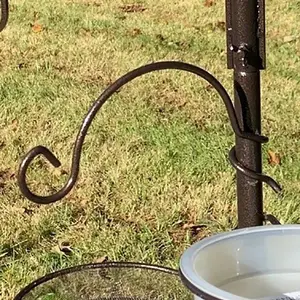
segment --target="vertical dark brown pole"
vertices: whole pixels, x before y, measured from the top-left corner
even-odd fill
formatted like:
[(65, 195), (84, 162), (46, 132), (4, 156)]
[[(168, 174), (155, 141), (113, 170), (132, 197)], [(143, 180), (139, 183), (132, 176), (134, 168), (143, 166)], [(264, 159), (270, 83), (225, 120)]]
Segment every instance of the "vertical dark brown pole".
[[(228, 67), (234, 69), (234, 88), (235, 106), (240, 125), (244, 131), (260, 134), (261, 130), (261, 111), (260, 88), (260, 70), (264, 68), (265, 59), (264, 14), (264, 4), (262, 0), (257, 1), (251, 0), (227, 0), (226, 6), (227, 24)], [(238, 221), (239, 228), (262, 225), (263, 221), (263, 206), (262, 183), (245, 176), (238, 171), (237, 176)], [(236, 156), (240, 163), (253, 171), (261, 173), (262, 169), (262, 164), (261, 145), (256, 142), (236, 137)]]

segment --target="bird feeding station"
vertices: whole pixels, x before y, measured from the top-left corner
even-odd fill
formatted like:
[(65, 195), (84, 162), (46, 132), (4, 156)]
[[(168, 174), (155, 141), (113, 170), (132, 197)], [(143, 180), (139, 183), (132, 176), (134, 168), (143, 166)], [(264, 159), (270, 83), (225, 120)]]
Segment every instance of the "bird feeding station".
[[(125, 85), (135, 79), (158, 70), (177, 70), (190, 73), (209, 83), (218, 93), (226, 108), (229, 120), (236, 138), (235, 144), (229, 152), (229, 160), (236, 171), (238, 215), (238, 229), (209, 237), (194, 244), (183, 253), (179, 271), (163, 267), (131, 262), (117, 262), (83, 265), (55, 272), (38, 279), (26, 287), (16, 296), (14, 300), (47, 299), (219, 299), (228, 300), (251, 299), (299, 299), (300, 280), (300, 232), (298, 225), (281, 225), (273, 215), (264, 212), (262, 187), (264, 182), (277, 193), (282, 192), (279, 184), (270, 177), (262, 173), (262, 144), (269, 140), (261, 134), (261, 101), (260, 72), (266, 68), (265, 30), (265, 0), (226, 0), (227, 67), (233, 71), (234, 102), (221, 83), (211, 74), (200, 67), (179, 61), (165, 61), (153, 63), (140, 67), (126, 74), (107, 87), (90, 108), (82, 123), (74, 145), (70, 175), (66, 183), (59, 191), (47, 196), (38, 195), (29, 188), (26, 181), (27, 170), (37, 156), (42, 155), (55, 167), (60, 167), (60, 160), (45, 146), (38, 146), (30, 150), (24, 157), (19, 168), (18, 183), (22, 194), (31, 201), (40, 204), (49, 204), (60, 200), (70, 192), (78, 179), (82, 147), (89, 128), (95, 116), (105, 102)], [(1, 0), (2, 9), (1, 30), (5, 27), (8, 14), (7, 1)], [(271, 222), (271, 226), (262, 226), (267, 221)]]

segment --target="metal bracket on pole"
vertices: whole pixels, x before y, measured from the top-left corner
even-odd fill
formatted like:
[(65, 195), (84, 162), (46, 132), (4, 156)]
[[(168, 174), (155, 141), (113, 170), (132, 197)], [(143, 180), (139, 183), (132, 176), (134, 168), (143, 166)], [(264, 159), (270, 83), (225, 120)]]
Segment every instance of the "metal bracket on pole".
[[(60, 162), (54, 154), (47, 148), (43, 146), (34, 147), (25, 156), (20, 165), (18, 176), (18, 182), (20, 189), (24, 196), (36, 203), (47, 204), (55, 202), (66, 196), (73, 188), (78, 178), (82, 148), (89, 128), (95, 116), (105, 102), (122, 87), (136, 78), (155, 71), (168, 70), (179, 70), (193, 74), (207, 81), (214, 87), (223, 100), (228, 113), (229, 119), (236, 137), (236, 145), (230, 150), (229, 159), (237, 173), (238, 228), (262, 225), (266, 219), (263, 210), (263, 202), (262, 183), (266, 182), (277, 194), (282, 190), (278, 183), (268, 176), (262, 173), (262, 161), (261, 144), (268, 141), (267, 137), (261, 135), (260, 70), (265, 67), (265, 31), (264, 0), (226, 0), (227, 22), (227, 37), (228, 67), (234, 70), (234, 105), (226, 90), (218, 80), (204, 69), (183, 62), (171, 61), (153, 63), (133, 70), (118, 79), (103, 92), (91, 107), (83, 121), (74, 145), (69, 178), (63, 187), (51, 195), (44, 196), (33, 193), (27, 183), (27, 171), (35, 157), (42, 155), (55, 167), (60, 167)], [(268, 215), (268, 220), (272, 222), (277, 221)]]
[[(252, 51), (251, 46), (248, 50), (249, 59), (252, 65), (256, 66), (256, 68), (262, 70), (266, 68), (266, 55), (265, 32), (265, 0), (257, 0), (257, 37), (258, 55)], [(233, 15), (234, 11), (233, 0), (226, 0), (226, 24), (227, 46), (227, 65), (228, 69), (234, 69), (234, 53), (237, 53), (239, 49), (248, 44), (242, 44), (238, 45), (235, 43), (233, 23)]]

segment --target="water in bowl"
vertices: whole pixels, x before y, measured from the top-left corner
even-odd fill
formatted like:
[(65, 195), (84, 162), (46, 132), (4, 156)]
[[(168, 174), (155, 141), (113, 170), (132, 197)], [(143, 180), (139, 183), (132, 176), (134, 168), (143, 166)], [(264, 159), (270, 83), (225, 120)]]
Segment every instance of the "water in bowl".
[(257, 273), (246, 276), (238, 276), (232, 279), (229, 279), (217, 286), (221, 289), (233, 294), (243, 297), (251, 299), (268, 300), (300, 300), (300, 272), (279, 272), (277, 273)]

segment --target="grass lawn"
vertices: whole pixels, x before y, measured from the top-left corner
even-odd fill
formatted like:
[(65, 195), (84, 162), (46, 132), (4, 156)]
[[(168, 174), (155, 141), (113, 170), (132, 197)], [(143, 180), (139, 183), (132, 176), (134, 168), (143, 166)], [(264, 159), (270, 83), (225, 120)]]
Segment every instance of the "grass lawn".
[[(45, 195), (62, 186), (69, 171), (73, 143), (82, 120), (89, 107), (105, 87), (124, 73), (149, 62), (160, 60), (181, 60), (199, 65), (215, 75), (232, 94), (232, 71), (226, 69), (224, 18), (224, 1), (182, 0), (130, 0), (12, 0), (9, 25), (0, 35), (0, 269), (0, 299), (11, 299), (20, 288), (45, 273), (76, 264), (96, 261), (106, 256), (111, 260), (139, 261), (177, 267), (180, 255), (188, 245), (212, 233), (228, 230), (236, 226), (235, 173), (228, 162), (227, 153), (234, 143), (234, 137), (221, 100), (207, 84), (192, 75), (175, 71), (162, 71), (136, 80), (121, 90), (102, 108), (89, 132), (82, 157), (80, 177), (75, 189), (66, 199), (50, 206), (38, 206), (21, 197), (16, 182), (16, 172), (22, 155), (34, 146), (43, 145), (52, 149), (62, 163), (62, 168), (54, 169), (41, 159), (36, 161), (28, 179), (35, 191)], [(280, 201), (270, 188), (265, 188), (265, 210), (275, 215), (284, 223), (297, 223), (300, 218), (300, 121), (300, 38), (299, 34), (300, 14), (300, 1), (267, 0), (267, 70), (262, 73), (262, 92), (263, 134), (270, 137), (270, 142), (264, 146), (264, 171), (281, 183), (285, 189), (285, 197)], [(280, 156), (281, 164), (268, 164), (268, 156), (270, 151)], [(60, 250), (63, 243), (73, 248), (70, 255)], [(200, 231), (192, 232), (190, 224), (204, 224)]]

